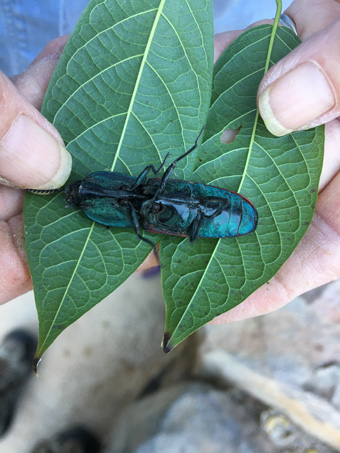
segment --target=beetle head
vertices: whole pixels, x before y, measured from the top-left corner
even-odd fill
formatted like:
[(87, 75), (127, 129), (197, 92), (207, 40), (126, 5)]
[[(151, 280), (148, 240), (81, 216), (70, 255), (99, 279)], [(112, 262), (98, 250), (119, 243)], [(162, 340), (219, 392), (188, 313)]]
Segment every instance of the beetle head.
[(65, 198), (68, 203), (78, 206), (80, 202), (79, 192), (79, 188), (81, 183), (81, 181), (77, 181), (77, 182), (67, 185), (64, 192), (65, 194)]

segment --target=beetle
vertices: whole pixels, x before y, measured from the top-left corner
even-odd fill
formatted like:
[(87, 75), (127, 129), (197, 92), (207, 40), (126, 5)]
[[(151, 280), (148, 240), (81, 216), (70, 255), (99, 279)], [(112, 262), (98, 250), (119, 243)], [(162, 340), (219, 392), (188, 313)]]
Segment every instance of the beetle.
[(164, 168), (169, 152), (166, 156), (159, 168), (149, 165), (136, 177), (115, 172), (101, 171), (93, 173), (83, 179), (67, 185), (64, 190), (66, 201), (78, 207), (91, 219), (104, 225), (124, 228), (133, 227), (138, 237), (152, 246), (157, 256), (156, 245), (150, 240), (141, 236), (141, 229), (154, 233), (178, 236), (188, 236), (192, 242), (199, 238), (218, 238), (242, 236), (254, 232), (257, 226), (258, 217), (256, 208), (251, 201), (238, 193), (209, 185), (170, 178), (178, 162), (187, 156), (198, 147), (198, 143), (204, 129), (202, 129), (193, 146), (186, 152), (173, 161), (167, 168), (162, 177), (146, 179), (151, 171), (156, 175)]

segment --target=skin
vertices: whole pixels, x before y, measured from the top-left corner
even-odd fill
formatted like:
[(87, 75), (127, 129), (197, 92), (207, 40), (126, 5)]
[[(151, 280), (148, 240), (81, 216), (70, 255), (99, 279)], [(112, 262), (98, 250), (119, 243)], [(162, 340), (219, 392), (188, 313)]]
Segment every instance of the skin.
[[(318, 63), (326, 75), (335, 96), (335, 102), (332, 108), (304, 126), (311, 127), (325, 123), (325, 154), (319, 188), (319, 195), (315, 213), (310, 228), (291, 256), (275, 276), (265, 285), (260, 288), (240, 305), (215, 319), (212, 323), (219, 324), (228, 323), (268, 313), (280, 308), (302, 293), (339, 278), (340, 274), (340, 126), (339, 118), (340, 112), (340, 85), (339, 80), (340, 60), (337, 46), (340, 38), (340, 2), (333, 0), (297, 0), (284, 12), (294, 21), (299, 36), (303, 42), (292, 52), (279, 62), (264, 76), (258, 91), (258, 98), (265, 89), (293, 68), (312, 59)], [(224, 48), (223, 41), (230, 42), (229, 32), (217, 36), (216, 58)], [(301, 126), (297, 120), (294, 130), (298, 130)], [(305, 111), (310, 108), (306, 104)], [(277, 110), (282, 106), (276, 105)]]
[[(339, 278), (340, 274), (340, 229), (340, 126), (338, 118), (340, 114), (340, 84), (338, 80), (340, 61), (337, 46), (340, 36), (340, 2), (333, 0), (295, 0), (286, 12), (294, 20), (299, 35), (303, 42), (300, 46), (274, 66), (264, 77), (260, 86), (258, 95), (291, 69), (311, 59), (316, 61), (326, 75), (335, 98), (333, 107), (304, 126), (310, 127), (326, 123), (325, 156), (319, 190), (319, 197), (314, 217), (311, 226), (297, 248), (281, 269), (269, 282), (254, 293), (242, 304), (216, 319), (214, 323), (227, 323), (271, 312), (281, 307), (300, 294), (318, 286)], [(23, 223), (22, 214), (23, 192), (19, 189), (0, 186), (0, 266), (2, 270), (0, 280), (0, 303), (3, 303), (31, 289), (32, 285), (23, 246)], [(59, 134), (39, 113), (43, 97), (63, 46), (67, 38), (63, 37), (49, 43), (25, 73), (14, 78), (10, 91), (3, 89), (11, 84), (4, 76), (0, 76), (0, 93), (11, 93), (0, 97), (0, 144), (10, 125), (3, 126), (9, 104), (16, 106), (17, 111), (28, 111), (34, 120), (57, 139), (61, 140)], [(215, 39), (215, 60), (222, 52), (242, 31), (233, 31), (217, 35)], [(152, 267), (156, 264), (152, 253), (142, 268)], [(301, 128), (301, 124), (296, 120), (296, 126), (293, 130)], [(280, 105), (274, 105), (275, 109), (280, 110)]]
[[(33, 168), (28, 172), (20, 168), (9, 178), (2, 161), (6, 147), (3, 146), (11, 128), (22, 114), (23, 115), (41, 128), (43, 133), (47, 132), (56, 143), (62, 145), (62, 140), (58, 132), (39, 112), (49, 81), (58, 62), (62, 48), (68, 37), (61, 37), (49, 43), (28, 69), (23, 74), (13, 77), (11, 81), (0, 72), (0, 155), (0, 178), (3, 183), (0, 188), (0, 304), (8, 301), (33, 288), (24, 249), (23, 206), (24, 191), (14, 187), (30, 185), (34, 188), (48, 182), (41, 179), (43, 177), (37, 169)], [(35, 142), (27, 145), (27, 153), (34, 163)], [(51, 162), (49, 175), (53, 176), (58, 169), (57, 163)], [(25, 144), (18, 143), (16, 151), (21, 152)], [(13, 158), (13, 168), (15, 165), (15, 158)]]

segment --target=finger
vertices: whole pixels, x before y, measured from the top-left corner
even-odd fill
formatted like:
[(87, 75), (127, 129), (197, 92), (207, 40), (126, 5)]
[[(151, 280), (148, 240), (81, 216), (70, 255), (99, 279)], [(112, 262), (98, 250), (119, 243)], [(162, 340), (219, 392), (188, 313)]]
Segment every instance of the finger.
[(294, 252), (274, 277), (268, 283), (257, 290), (244, 302), (235, 308), (217, 318), (213, 323), (228, 323), (268, 313), (281, 307), (304, 292), (339, 278), (340, 274), (340, 176), (339, 173), (321, 193), (317, 202), (316, 213), (310, 227)]
[(298, 36), (303, 40), (305, 40), (317, 32), (328, 26), (337, 19), (340, 18), (340, 3), (335, 0), (295, 0), (285, 12), (294, 22), (297, 30)]
[(0, 186), (0, 221), (2, 220), (6, 221), (22, 212), (23, 206), (24, 195), (24, 191), (19, 189), (14, 188), (5, 186)]
[(71, 168), (71, 157), (64, 147), (62, 140), (56, 129), (25, 99), (20, 95), (10, 80), (0, 73), (0, 182), (6, 184), (22, 188), (43, 189), (50, 189), (62, 186), (68, 178)]
[(267, 24), (272, 24), (274, 20), (261, 20), (252, 24), (246, 28), (241, 30), (234, 30), (221, 33), (214, 35), (214, 62), (218, 61), (217, 60), (226, 48), (239, 36), (245, 31), (256, 26)]
[(64, 48), (71, 34), (67, 34), (56, 38), (48, 42), (43, 49), (37, 56), (33, 61), (32, 64), (33, 64), (41, 60), (46, 57), (50, 56)]
[(214, 64), (226, 48), (239, 36), (245, 31), (243, 30), (235, 30), (231, 31), (220, 33), (214, 36)]
[(27, 99), (36, 109), (40, 110), (49, 83), (52, 75), (58, 63), (63, 50), (70, 35), (66, 35), (55, 39), (46, 45), (42, 51), (31, 64), (27, 70), (22, 74), (11, 77), (11, 80), (21, 95)]
[(305, 129), (320, 125), (332, 120), (340, 115), (340, 62), (338, 46), (340, 38), (340, 20), (338, 20), (306, 40), (271, 68), (263, 78), (258, 91), (258, 101), (259, 111), (269, 131), (278, 136), (282, 136), (296, 130)]
[(159, 264), (155, 256), (154, 252), (151, 252), (143, 263), (138, 267), (137, 271), (144, 271), (150, 269), (159, 265)]
[(339, 153), (340, 145), (340, 122), (337, 118), (325, 125), (325, 139), (324, 154), (324, 158), (321, 175), (319, 183), (319, 194), (329, 183), (340, 171), (340, 151)]
[(0, 220), (0, 270), (0, 304), (4, 303), (28, 291), (32, 288), (32, 284), (27, 261), (25, 256), (23, 224), (22, 214), (11, 219), (7, 222)]

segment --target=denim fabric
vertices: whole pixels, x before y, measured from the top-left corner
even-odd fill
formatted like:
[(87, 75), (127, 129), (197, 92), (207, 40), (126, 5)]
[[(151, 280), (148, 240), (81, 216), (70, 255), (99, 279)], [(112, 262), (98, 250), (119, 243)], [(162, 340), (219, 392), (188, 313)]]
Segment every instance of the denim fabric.
[[(255, 1), (251, 0), (214, 0), (214, 21), (215, 33), (219, 33), (224, 31), (238, 29), (242, 29), (259, 20), (264, 19), (269, 19), (274, 18), (276, 10), (276, 4), (275, 0), (259, 0)], [(283, 12), (292, 2), (292, 0), (282, 0)]]
[(19, 73), (26, 69), (31, 62), (43, 48), (47, 42), (59, 36), (70, 33), (88, 2), (88, 0), (0, 0), (0, 70), (7, 75), (11, 75)]
[[(55, 38), (72, 32), (73, 28), (89, 0), (0, 0), (0, 68), (7, 76), (22, 72), (38, 54), (49, 41)], [(276, 2), (272, 0), (259, 0), (255, 2), (251, 0), (214, 0), (215, 33), (245, 27), (253, 22), (263, 18), (272, 18), (275, 13)], [(292, 2), (289, 0), (283, 0), (283, 5), (285, 9)]]

